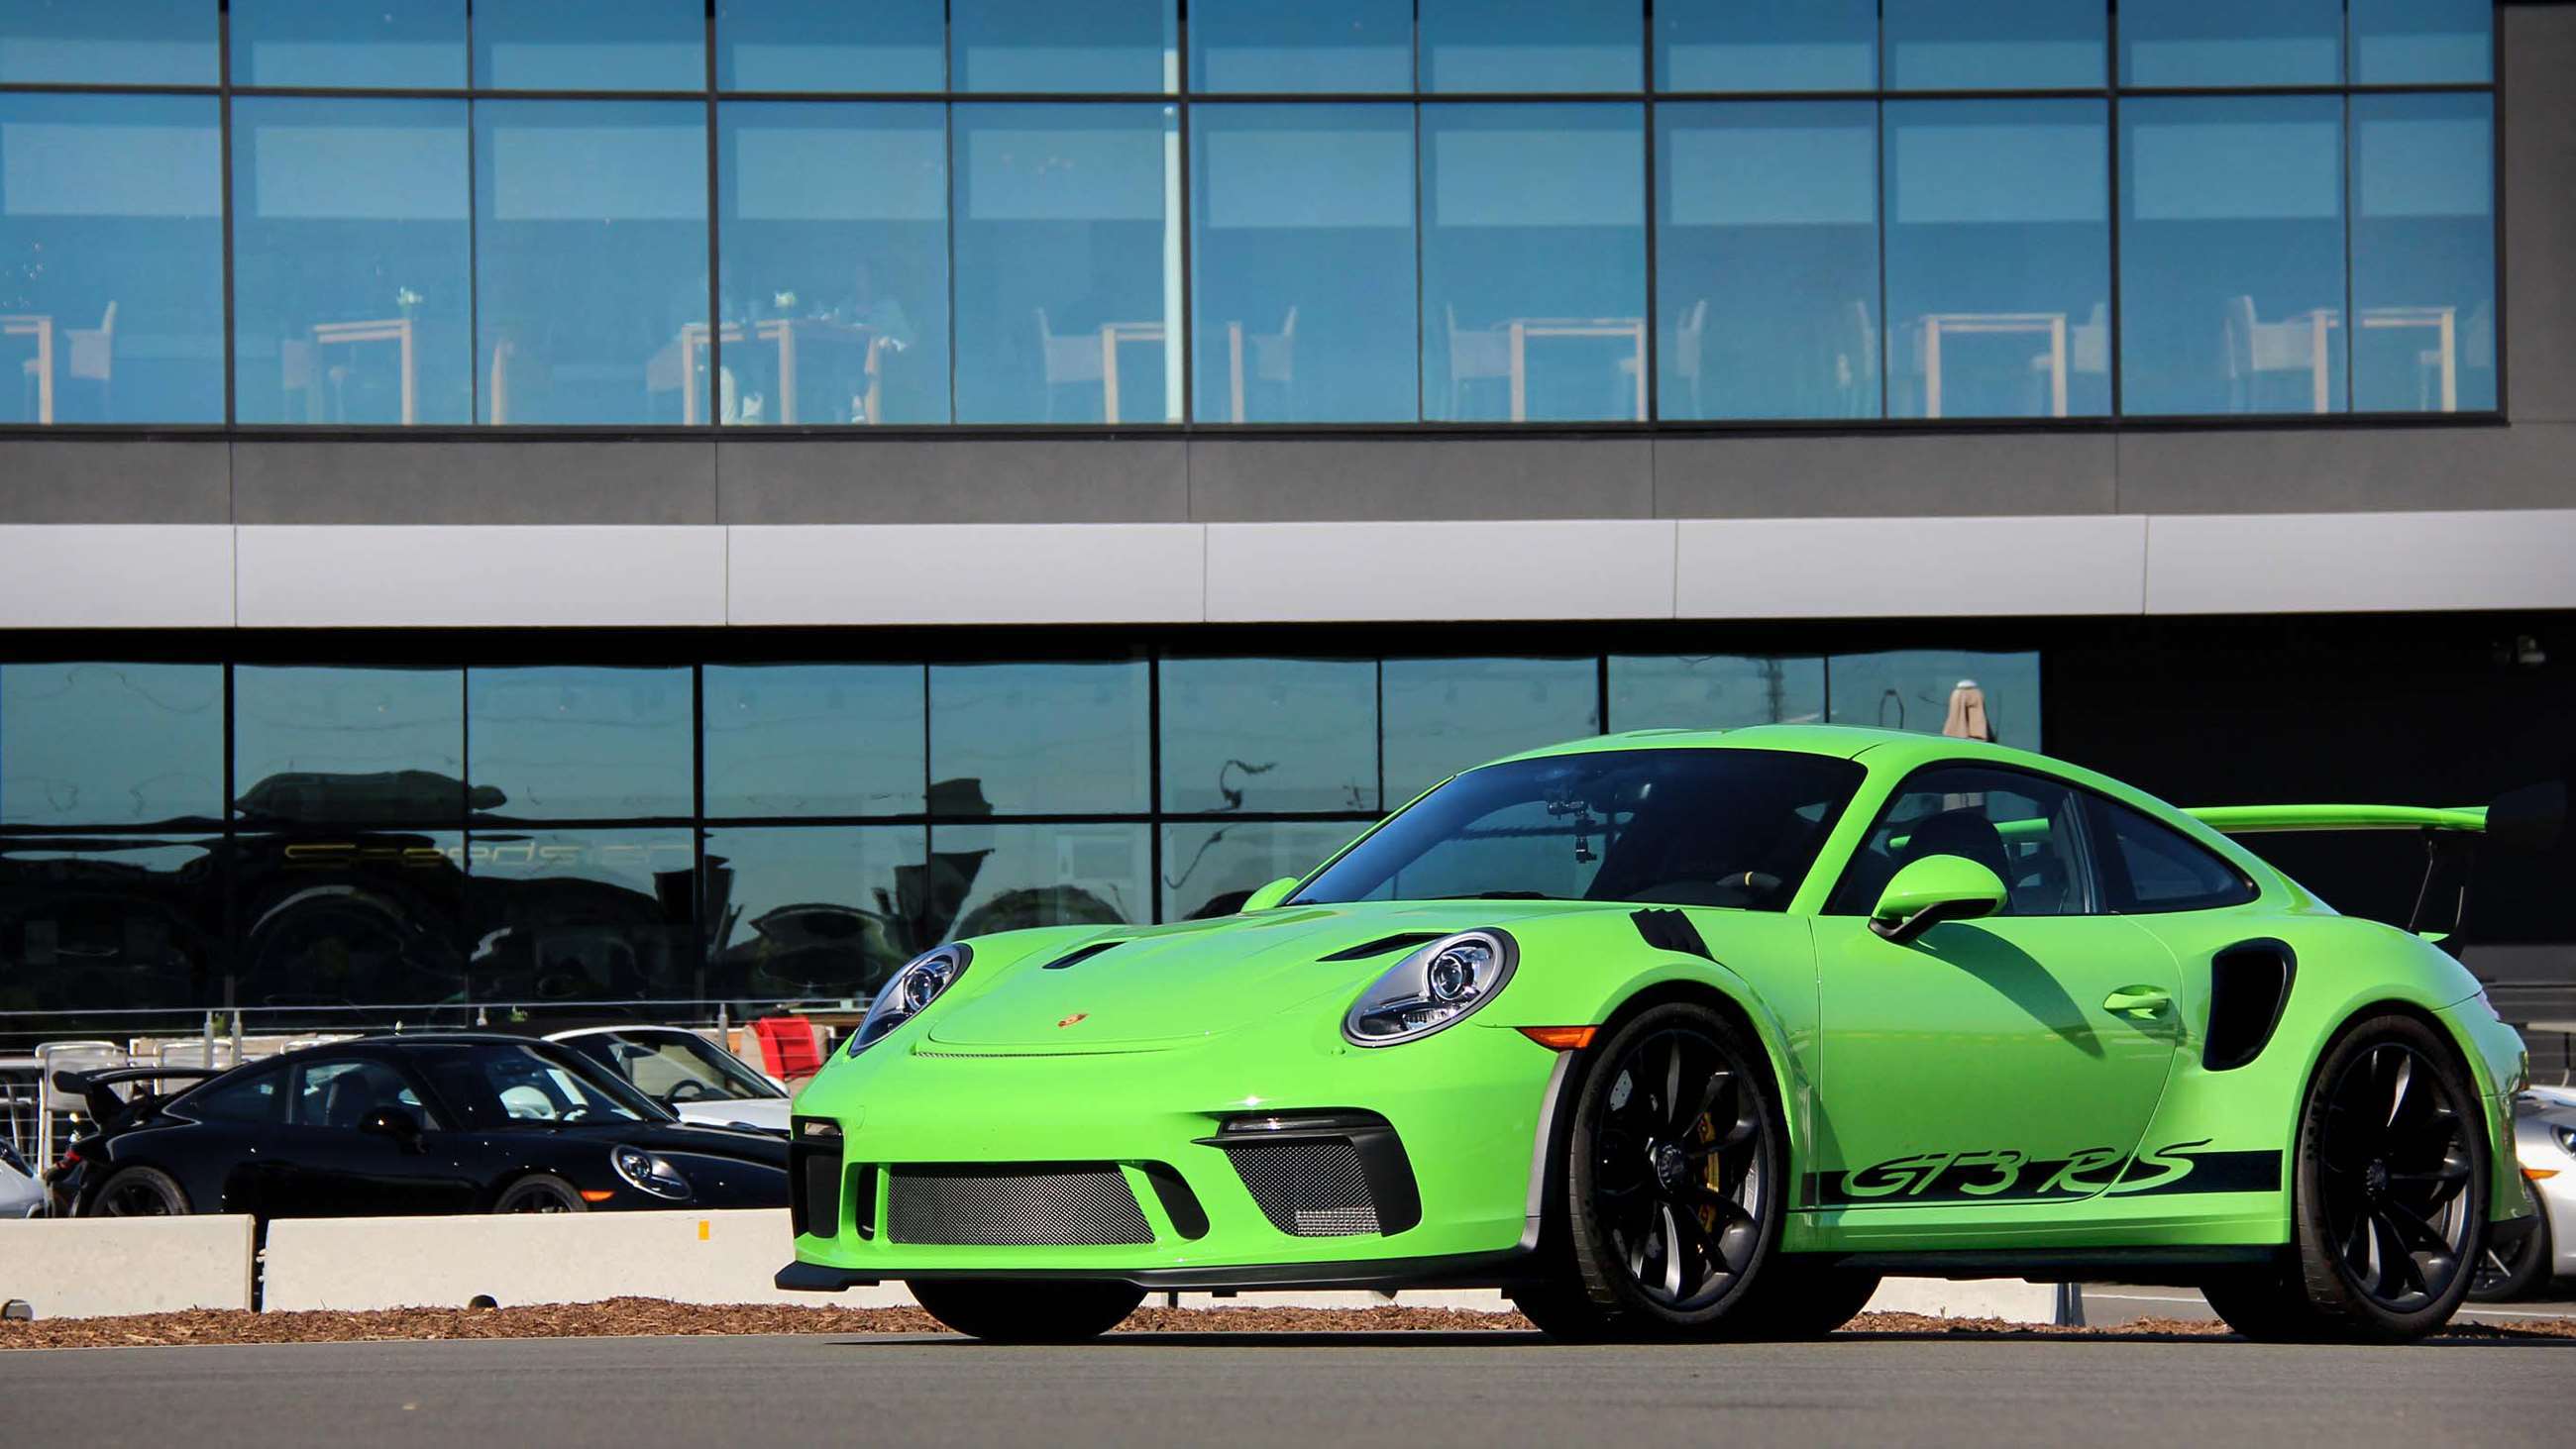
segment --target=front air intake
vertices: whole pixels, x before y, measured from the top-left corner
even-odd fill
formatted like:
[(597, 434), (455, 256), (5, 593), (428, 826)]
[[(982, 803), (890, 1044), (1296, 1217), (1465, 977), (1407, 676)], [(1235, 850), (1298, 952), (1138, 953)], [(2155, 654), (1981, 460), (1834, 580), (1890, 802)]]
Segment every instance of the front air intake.
[(1112, 1163), (1052, 1163), (1027, 1165), (897, 1165), (889, 1167), (886, 1237), (891, 1242), (928, 1245), (995, 1246), (1071, 1246), (1148, 1244), (1153, 1234), (1123, 1173)]
[(1418, 1189), (1407, 1158), (1393, 1128), (1381, 1117), (1364, 1112), (1334, 1111), (1228, 1118), (1217, 1135), (1199, 1141), (1223, 1149), (1249, 1194), (1275, 1229), (1295, 1237), (1328, 1237), (1399, 1233), (1416, 1225), (1421, 1217)]

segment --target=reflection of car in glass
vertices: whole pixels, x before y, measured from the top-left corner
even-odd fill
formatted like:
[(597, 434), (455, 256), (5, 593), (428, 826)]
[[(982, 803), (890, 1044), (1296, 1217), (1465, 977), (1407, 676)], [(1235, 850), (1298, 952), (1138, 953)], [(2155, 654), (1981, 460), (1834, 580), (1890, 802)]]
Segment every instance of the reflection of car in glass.
[(42, 1212), (46, 1199), (45, 1192), (27, 1161), (10, 1142), (0, 1139), (0, 1220), (34, 1217)]
[[(151, 1216), (217, 1212), (293, 1217), (780, 1206), (785, 1200), (785, 1146), (768, 1134), (683, 1125), (644, 1095), (578, 1053), (550, 1043), (483, 1034), (422, 1034), (311, 1047), (216, 1073), (168, 1095), (152, 1095), (150, 1079), (177, 1076), (166, 1068), (61, 1075), (88, 1097), (99, 1131), (72, 1143), (55, 1186), (58, 1207), (80, 1216)], [(118, 1100), (117, 1087), (138, 1083), (133, 1100)]]
[[(1639, 1338), (1822, 1333), (1852, 1316), (1884, 1271), (2105, 1276), (2201, 1286), (2228, 1322), (2254, 1337), (2413, 1338), (2452, 1316), (2491, 1227), (2532, 1211), (2503, 1142), (2523, 1050), (2458, 961), (2415, 933), (2334, 912), (2216, 828), (2486, 829), (2484, 810), (2286, 806), (2185, 813), (2099, 774), (1981, 742), (1833, 727), (1773, 726), (1718, 734), (1660, 730), (1588, 740), (1465, 771), (1394, 815), (1312, 874), (1257, 890), (1238, 916), (1149, 927), (1056, 926), (961, 940), (909, 962), (799, 1101), (792, 1136), (796, 1256), (780, 1286), (821, 1290), (897, 1278), (952, 1327), (998, 1337), (1080, 1337), (1116, 1323), (1151, 1289), (1499, 1283), (1551, 1334)], [(2544, 803), (2496, 823), (2546, 831)]]
[(2499, 1301), (2539, 1295), (2557, 1277), (2576, 1274), (2576, 1088), (2533, 1087), (2515, 1102), (2515, 1140), (2517, 1160), (2539, 1203), (2540, 1212), (2532, 1230), (2515, 1240), (2493, 1244), (2482, 1259), (2471, 1296), (2482, 1301)]
[(687, 1028), (621, 1022), (567, 1027), (555, 1022), (523, 1028), (578, 1052), (615, 1074), (687, 1122), (700, 1125), (747, 1128), (785, 1134), (788, 1124), (791, 1095), (742, 1060)]

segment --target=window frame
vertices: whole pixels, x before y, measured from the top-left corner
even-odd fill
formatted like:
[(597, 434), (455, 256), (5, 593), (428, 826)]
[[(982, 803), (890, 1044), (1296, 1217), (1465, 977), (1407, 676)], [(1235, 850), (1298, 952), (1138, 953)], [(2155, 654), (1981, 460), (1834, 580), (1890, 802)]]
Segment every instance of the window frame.
[[(1817, 914), (1819, 918), (1857, 919), (1869, 917), (1875, 900), (1855, 910), (1844, 909), (1846, 893), (1857, 885), (1859, 870), (1871, 837), (1887, 824), (1890, 813), (1909, 794), (1924, 793), (1916, 783), (1925, 777), (1950, 770), (1971, 770), (1987, 774), (2030, 779), (2063, 790), (2077, 807), (2069, 813), (2069, 832), (2076, 858), (2086, 909), (2045, 913), (1998, 912), (1982, 919), (2034, 920), (2095, 918), (2118, 914), (2107, 909), (2098, 848), (2091, 836), (2091, 811), (2084, 798), (2094, 792), (2063, 776), (2017, 764), (1966, 757), (1953, 757), (1918, 765), (1903, 775), (1890, 787), (1854, 844)], [(2012, 885), (2006, 880), (2007, 900)]]
[[(2094, 840), (2094, 869), (2110, 913), (2130, 916), (2163, 915), (2233, 908), (2260, 902), (2265, 888), (2251, 874), (2215, 850), (2141, 808), (2097, 791), (2084, 791), (2093, 819), (2087, 822)], [(2118, 833), (2119, 822), (2113, 811), (2123, 811), (2183, 845), (2186, 850), (2213, 863), (2236, 884), (2241, 894), (2225, 901), (2204, 899), (2169, 905), (2148, 905), (2137, 899), (2135, 876)]]

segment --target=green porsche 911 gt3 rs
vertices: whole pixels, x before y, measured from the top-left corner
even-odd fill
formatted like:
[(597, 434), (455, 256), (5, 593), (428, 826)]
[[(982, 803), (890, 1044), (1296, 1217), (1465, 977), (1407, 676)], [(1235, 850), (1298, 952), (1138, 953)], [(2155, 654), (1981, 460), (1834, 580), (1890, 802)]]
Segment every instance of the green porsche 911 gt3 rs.
[(1543, 1330), (1568, 1338), (1814, 1335), (1850, 1319), (1885, 1272), (2059, 1278), (2090, 1273), (2202, 1287), (2226, 1321), (2255, 1337), (2403, 1339), (2438, 1329), (2459, 1305), (2485, 1241), (2531, 1212), (2509, 1143), (2524, 1050), (2460, 964), (2428, 938), (2336, 912), (2221, 832), (2310, 827), (2479, 831), (2485, 811), (2323, 806), (2181, 811), (2094, 772), (1984, 743), (1835, 727), (1770, 726), (1723, 733), (1652, 731), (1588, 739), (1464, 771), (1393, 815), (1303, 880), (1273, 882), (1231, 917), (1158, 926), (1024, 929), (945, 945), (907, 964), (795, 1107), (794, 1254), (779, 1285), (816, 1291), (900, 1279), (945, 1323), (990, 1338), (1068, 1338), (1110, 1328), (1151, 1289), (1499, 1284)]

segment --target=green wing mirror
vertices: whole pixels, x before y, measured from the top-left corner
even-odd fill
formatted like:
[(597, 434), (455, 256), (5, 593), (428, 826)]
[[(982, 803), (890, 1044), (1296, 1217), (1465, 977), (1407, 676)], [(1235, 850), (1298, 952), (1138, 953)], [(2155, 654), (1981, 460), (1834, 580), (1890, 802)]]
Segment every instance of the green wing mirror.
[(1872, 913), (1871, 929), (1883, 938), (1900, 943), (1911, 941), (1941, 922), (1975, 919), (2000, 911), (2006, 901), (2006, 889), (1999, 877), (1985, 866), (1959, 855), (1931, 854), (1903, 866), (1890, 881)]
[(1299, 882), (1300, 877), (1290, 876), (1277, 879), (1261, 886), (1250, 894), (1239, 909), (1242, 914), (1269, 909), (1278, 905), (1292, 892)]

